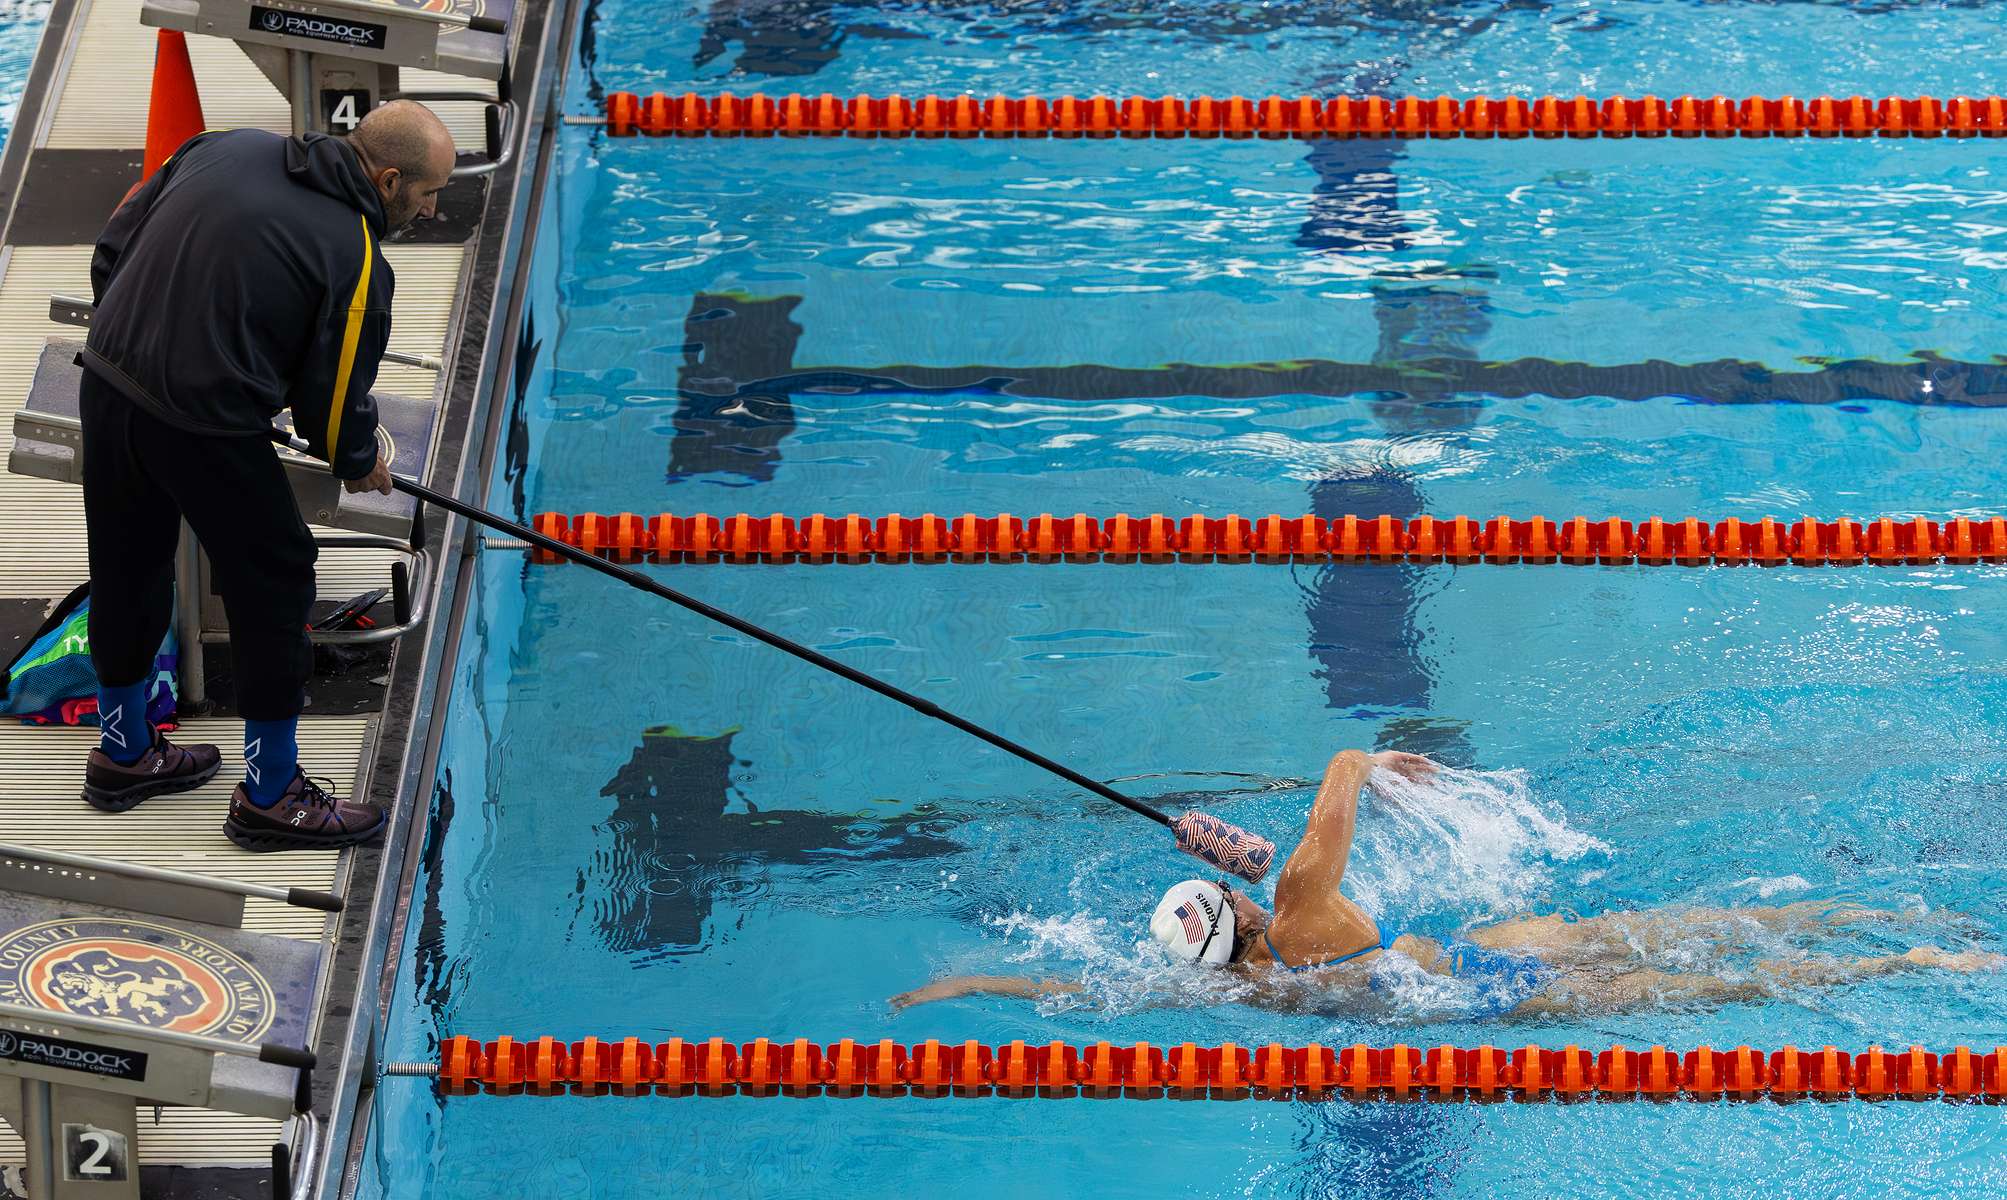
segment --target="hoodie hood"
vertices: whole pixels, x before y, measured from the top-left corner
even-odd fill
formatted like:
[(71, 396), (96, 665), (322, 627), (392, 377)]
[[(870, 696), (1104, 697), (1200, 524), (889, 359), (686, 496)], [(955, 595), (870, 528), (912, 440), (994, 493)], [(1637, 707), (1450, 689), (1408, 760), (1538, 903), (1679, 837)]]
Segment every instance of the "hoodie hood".
[(358, 156), (344, 139), (317, 132), (288, 138), (286, 146), (286, 172), (294, 181), (342, 201), (363, 214), (377, 239), (385, 236), (386, 217), (378, 191), (365, 173)]

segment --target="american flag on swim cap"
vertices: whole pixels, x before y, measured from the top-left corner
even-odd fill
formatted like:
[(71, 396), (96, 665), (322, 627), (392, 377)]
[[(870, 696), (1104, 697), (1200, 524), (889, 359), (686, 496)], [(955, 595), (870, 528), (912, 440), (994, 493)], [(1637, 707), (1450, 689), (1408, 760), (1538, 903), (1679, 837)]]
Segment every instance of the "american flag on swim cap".
[(1187, 940), (1194, 943), (1204, 942), (1207, 927), (1201, 918), (1196, 900), (1188, 900), (1176, 909), (1174, 915), (1180, 920)]

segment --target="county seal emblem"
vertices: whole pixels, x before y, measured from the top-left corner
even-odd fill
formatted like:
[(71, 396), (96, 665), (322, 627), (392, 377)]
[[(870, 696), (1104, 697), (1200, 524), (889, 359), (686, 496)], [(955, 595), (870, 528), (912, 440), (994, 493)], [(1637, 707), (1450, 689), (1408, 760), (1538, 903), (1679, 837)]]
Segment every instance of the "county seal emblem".
[(276, 1005), (272, 986), (251, 964), (226, 947), (186, 931), (142, 921), (83, 918), (40, 922), (0, 935), (0, 1000), (79, 1015), (127, 1021), (153, 1028), (255, 1041), (272, 1026)]

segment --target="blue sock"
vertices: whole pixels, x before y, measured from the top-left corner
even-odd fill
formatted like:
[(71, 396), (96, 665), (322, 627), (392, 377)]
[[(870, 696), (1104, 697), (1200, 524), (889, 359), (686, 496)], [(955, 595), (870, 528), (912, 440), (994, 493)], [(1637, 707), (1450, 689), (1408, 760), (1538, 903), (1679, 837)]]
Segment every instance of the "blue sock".
[(280, 720), (245, 722), (245, 739), (246, 791), (252, 803), (259, 808), (269, 808), (281, 798), (298, 772), (297, 717)]
[(146, 680), (128, 686), (112, 688), (99, 686), (98, 699), (102, 751), (115, 762), (127, 766), (137, 761), (152, 747), (153, 735), (146, 717), (147, 699)]

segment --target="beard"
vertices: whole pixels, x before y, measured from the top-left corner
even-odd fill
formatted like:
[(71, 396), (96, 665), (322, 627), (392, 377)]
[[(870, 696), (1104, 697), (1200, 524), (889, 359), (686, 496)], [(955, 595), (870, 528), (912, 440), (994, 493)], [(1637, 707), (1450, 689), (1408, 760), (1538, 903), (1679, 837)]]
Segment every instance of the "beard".
[(419, 211), (419, 205), (401, 181), (384, 204), (386, 224), (390, 233), (398, 233), (408, 228), (414, 223)]

